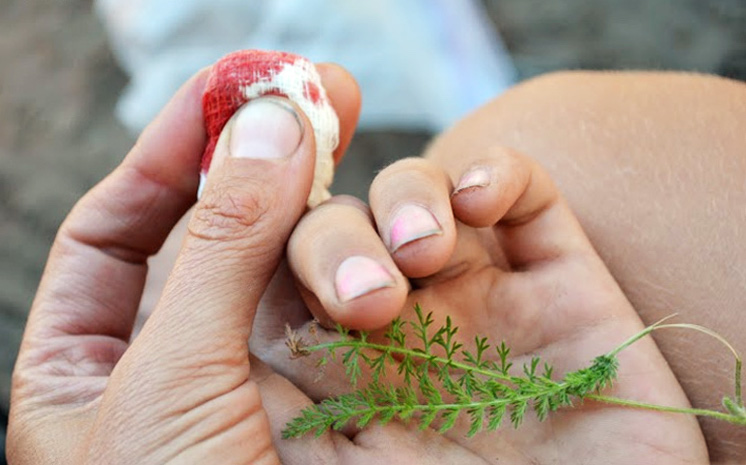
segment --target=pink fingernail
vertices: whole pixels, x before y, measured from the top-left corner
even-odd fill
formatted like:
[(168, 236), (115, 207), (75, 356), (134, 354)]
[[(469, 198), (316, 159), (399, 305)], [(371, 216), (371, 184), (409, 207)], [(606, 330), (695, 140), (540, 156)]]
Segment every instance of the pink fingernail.
[(475, 168), (469, 171), (462, 176), (452, 195), (455, 195), (464, 190), (471, 188), (484, 187), (490, 184), (490, 174), (486, 169), (479, 167), (481, 168)]
[(335, 285), (339, 301), (346, 302), (369, 293), (375, 290), (387, 287), (394, 287), (395, 283), (394, 279), (384, 267), (373, 259), (362, 256), (353, 256), (344, 260), (340, 265), (337, 270), (335, 278)]
[(423, 207), (415, 204), (408, 204), (400, 207), (391, 223), (389, 239), (389, 249), (394, 252), (404, 245), (429, 236), (442, 234), (442, 230), (438, 222), (431, 212)]

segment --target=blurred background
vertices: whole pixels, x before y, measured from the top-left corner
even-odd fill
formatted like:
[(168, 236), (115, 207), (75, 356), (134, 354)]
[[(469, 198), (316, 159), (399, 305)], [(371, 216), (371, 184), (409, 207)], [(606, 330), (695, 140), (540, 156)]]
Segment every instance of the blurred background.
[[(118, 38), (94, 12), (93, 0), (0, 0), (0, 445), (2, 449), (8, 401), (10, 376), (26, 317), (55, 231), (75, 201), (118, 163), (134, 141), (136, 124), (131, 121), (127, 130), (114, 110), (130, 79), (121, 52), (115, 57), (111, 46)], [(501, 74), (496, 89), (508, 81), (517, 82), (542, 73), (563, 69), (648, 69), (708, 72), (746, 81), (746, 0), (565, 0), (557, 3), (544, 0), (477, 0), (479, 20), (496, 30), (495, 41)], [(345, 161), (338, 171), (335, 192), (366, 196), (366, 187), (374, 172), (397, 158), (418, 154), (443, 121), (414, 124), (409, 120), (388, 126), (381, 114), (356, 135)]]

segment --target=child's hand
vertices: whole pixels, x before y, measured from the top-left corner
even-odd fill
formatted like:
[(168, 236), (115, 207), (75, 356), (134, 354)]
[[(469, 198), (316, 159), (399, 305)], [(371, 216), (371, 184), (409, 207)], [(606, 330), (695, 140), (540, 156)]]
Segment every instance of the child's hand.
[[(554, 365), (559, 374), (585, 366), (596, 356), (609, 351), (643, 327), (637, 315), (593, 249), (574, 216), (543, 169), (526, 156), (500, 146), (483, 153), (444, 153), (437, 142), (427, 159), (405, 159), (381, 171), (370, 189), (370, 206), (346, 197), (337, 197), (305, 215), (291, 236), (288, 259), (308, 308), (326, 326), (334, 320), (352, 328), (379, 329), (400, 313), (410, 320), (415, 302), (434, 314), (437, 326), (448, 314), (460, 328), (458, 338), (468, 346), (477, 334), (508, 343), (519, 363), (536, 355)], [(499, 432), (465, 439), (467, 424), (459, 424), (444, 437), (398, 423), (324, 434), (321, 439), (293, 440), (294, 446), (330, 453), (333, 449), (352, 463), (472, 463), (479, 457), (490, 463), (707, 463), (707, 451), (695, 417), (629, 409), (591, 403), (552, 414), (540, 424), (531, 413), (519, 430), (504, 425)], [(305, 307), (291, 302), (279, 276), (275, 284), (283, 293), (270, 292), (264, 301), (270, 306), (256, 316), (259, 327), (252, 341), (253, 352), (315, 400), (351, 390), (340, 366), (327, 365), (321, 375), (313, 357), (291, 359), (284, 345), (283, 324), (301, 327), (312, 318)], [(619, 378), (610, 392), (615, 396), (664, 405), (688, 406), (687, 399), (651, 338), (644, 339), (621, 353)], [(271, 389), (262, 391), (266, 405), (279, 405), (280, 400)], [(297, 415), (297, 411), (286, 411), (285, 420)]]

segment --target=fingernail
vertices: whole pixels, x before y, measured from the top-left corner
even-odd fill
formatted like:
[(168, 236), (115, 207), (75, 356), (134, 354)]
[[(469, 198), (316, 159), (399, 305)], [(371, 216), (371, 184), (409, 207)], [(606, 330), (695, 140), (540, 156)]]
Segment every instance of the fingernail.
[(395, 282), (393, 278), (383, 266), (374, 260), (370, 258), (362, 256), (353, 256), (346, 259), (342, 262), (337, 270), (335, 278), (335, 285), (338, 297), (340, 301), (345, 302), (349, 301), (378, 289), (395, 286)]
[(233, 123), (230, 138), (230, 155), (237, 158), (268, 159), (277, 159), (287, 157), (294, 153), (300, 144), (303, 133), (299, 119), (293, 108), (285, 101), (276, 97), (263, 97), (251, 101), (241, 108)]
[(464, 190), (479, 187), (484, 187), (490, 184), (490, 173), (484, 168), (475, 168), (462, 175), (460, 180), (452, 195), (455, 195)]
[(389, 239), (389, 249), (394, 252), (404, 245), (429, 236), (442, 234), (442, 230), (438, 222), (431, 212), (424, 207), (414, 204), (408, 204), (400, 207), (391, 223)]

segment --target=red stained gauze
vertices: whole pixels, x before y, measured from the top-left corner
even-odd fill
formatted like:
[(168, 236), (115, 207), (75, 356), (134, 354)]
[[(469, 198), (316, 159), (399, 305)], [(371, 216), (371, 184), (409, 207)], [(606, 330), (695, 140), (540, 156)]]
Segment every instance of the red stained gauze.
[(314, 207), (330, 197), (328, 189), (332, 182), (334, 166), (333, 153), (339, 143), (339, 123), (337, 115), (329, 102), (318, 73), (310, 61), (298, 55), (285, 52), (254, 50), (243, 50), (226, 55), (213, 66), (208, 77), (202, 103), (208, 142), (202, 159), (200, 189), (201, 193), (217, 142), (224, 126), (239, 108), (252, 99), (267, 95), (283, 96), (295, 103), (307, 116), (313, 127), (316, 144), (316, 161), (314, 179), (308, 202), (309, 207)]

